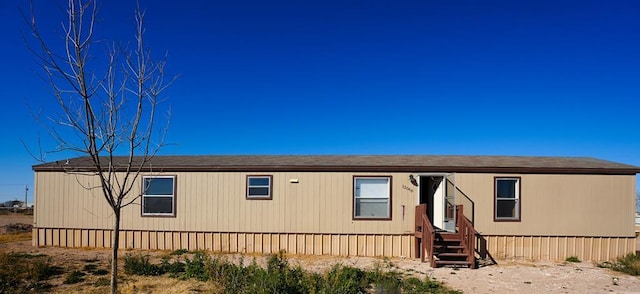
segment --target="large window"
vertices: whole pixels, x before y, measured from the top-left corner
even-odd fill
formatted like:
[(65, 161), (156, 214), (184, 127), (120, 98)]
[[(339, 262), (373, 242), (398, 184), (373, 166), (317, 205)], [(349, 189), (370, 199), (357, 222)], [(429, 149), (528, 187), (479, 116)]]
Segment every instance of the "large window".
[(391, 177), (374, 177), (356, 176), (354, 179), (354, 210), (353, 215), (354, 219), (391, 219)]
[(497, 221), (520, 221), (520, 177), (495, 177), (495, 198), (494, 219)]
[(175, 176), (145, 176), (143, 180), (142, 207), (142, 215), (147, 216), (175, 216)]
[(247, 176), (247, 180), (246, 197), (248, 199), (263, 200), (267, 200), (272, 199), (272, 176), (268, 175), (269, 176)]

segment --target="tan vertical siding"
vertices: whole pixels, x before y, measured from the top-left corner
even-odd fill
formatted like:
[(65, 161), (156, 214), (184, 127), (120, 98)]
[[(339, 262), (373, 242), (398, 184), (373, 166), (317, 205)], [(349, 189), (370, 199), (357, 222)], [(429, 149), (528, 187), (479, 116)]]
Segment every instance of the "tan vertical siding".
[[(412, 213), (417, 193), (400, 188), (408, 183), (408, 174), (388, 173), (365, 173), (361, 175), (379, 175), (392, 176), (392, 220), (353, 220), (353, 173), (274, 173), (258, 172), (253, 175), (273, 174), (273, 200), (247, 200), (245, 194), (247, 173), (169, 173), (163, 175), (176, 175), (176, 217), (141, 217), (140, 198), (134, 204), (123, 209), (121, 229), (128, 230), (193, 231), (213, 231), (271, 233), (290, 232), (336, 234), (356, 233), (363, 234), (393, 234), (412, 233)], [(37, 191), (49, 191), (38, 194), (36, 225), (40, 227), (110, 229), (112, 221), (111, 212), (98, 190), (86, 190), (83, 186), (98, 186), (95, 177), (49, 172), (38, 172), (36, 176), (38, 183)], [(132, 195), (137, 195), (141, 189), (137, 186)], [(298, 179), (298, 183), (289, 182), (293, 178)], [(61, 211), (72, 211), (75, 213), (58, 213)]]
[[(121, 248), (176, 249), (204, 249), (228, 252), (252, 252), (271, 253), (285, 250), (292, 253), (373, 256), (413, 256), (414, 207), (417, 203), (418, 189), (409, 183), (408, 173), (389, 173), (255, 172), (248, 175), (273, 175), (273, 200), (246, 200), (246, 173), (238, 172), (215, 173), (211, 172), (189, 173), (167, 173), (176, 176), (176, 217), (141, 217), (140, 199), (123, 210)], [(485, 237), (489, 253), (500, 258), (557, 259), (573, 255), (585, 260), (605, 260), (635, 250), (633, 218), (635, 176), (594, 175), (496, 174), (456, 174), (456, 181), (461, 193), (469, 197), (476, 204), (473, 210), (476, 229)], [(83, 187), (98, 187), (96, 177), (49, 172), (36, 172), (34, 246), (93, 247), (111, 247), (111, 229), (113, 218), (98, 189), (88, 190)], [(353, 175), (392, 176), (392, 220), (353, 220)], [(521, 222), (494, 222), (493, 217), (493, 182), (495, 176), (517, 176), (521, 178)], [(472, 214), (468, 202), (458, 201), (465, 205), (465, 214)], [(138, 184), (133, 194), (141, 192)], [(291, 183), (289, 179), (298, 179), (298, 183)]]
[[(481, 234), (490, 235), (547, 235), (570, 236), (618, 236), (629, 237), (634, 235), (635, 176), (595, 175), (540, 175), (522, 174), (514, 175), (476, 174), (458, 174), (455, 179), (459, 189), (475, 202), (475, 227)], [(494, 209), (494, 176), (510, 177), (515, 176), (521, 177), (521, 222), (495, 222), (493, 217)]]
[[(392, 221), (373, 221), (353, 220), (353, 173), (250, 173), (252, 174), (273, 174), (273, 200), (249, 200), (245, 198), (246, 173), (175, 173), (177, 181), (176, 200), (176, 217), (141, 217), (140, 199), (123, 211), (122, 229), (133, 230), (192, 231), (260, 232), (266, 233), (287, 232), (341, 234), (395, 234), (412, 233), (412, 223), (418, 188), (408, 183), (408, 173), (366, 173), (361, 175), (392, 175)], [(457, 174), (457, 184), (461, 193), (458, 201), (465, 205), (465, 214), (471, 214), (468, 202), (462, 200), (462, 193), (475, 202), (474, 216), (475, 226), (479, 232), (489, 235), (518, 235), (633, 236), (635, 176), (591, 175), (499, 175), (521, 177), (521, 222), (493, 222), (493, 184), (494, 174)], [(109, 229), (113, 220), (110, 211), (98, 189), (88, 190), (82, 187), (97, 187), (96, 177), (39, 171), (36, 175), (36, 194), (37, 204), (34, 219), (36, 227)], [(289, 183), (294, 177), (300, 183)], [(402, 189), (403, 184), (413, 190)], [(139, 193), (139, 187), (133, 193)]]

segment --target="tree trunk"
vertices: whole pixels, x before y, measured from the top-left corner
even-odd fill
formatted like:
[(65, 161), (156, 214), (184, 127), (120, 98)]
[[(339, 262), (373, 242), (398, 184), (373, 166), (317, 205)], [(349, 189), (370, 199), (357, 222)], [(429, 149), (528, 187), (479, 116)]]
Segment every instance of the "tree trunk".
[(114, 208), (114, 218), (115, 216), (114, 225), (114, 235), (112, 239), (112, 247), (111, 245), (112, 250), (111, 271), (111, 278), (110, 285), (112, 294), (117, 294), (118, 278), (118, 255), (119, 243), (120, 221), (120, 216), (121, 208)]

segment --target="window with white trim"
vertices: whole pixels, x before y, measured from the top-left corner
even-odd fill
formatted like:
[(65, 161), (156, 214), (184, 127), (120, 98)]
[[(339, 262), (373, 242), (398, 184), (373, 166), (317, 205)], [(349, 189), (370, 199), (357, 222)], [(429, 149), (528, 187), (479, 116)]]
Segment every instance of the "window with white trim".
[(372, 177), (356, 176), (354, 179), (354, 208), (353, 215), (354, 219), (391, 219), (391, 214), (390, 208), (391, 202), (391, 177)]
[(247, 176), (247, 180), (246, 197), (248, 199), (267, 200), (272, 199), (272, 176), (269, 175), (265, 176), (255, 176)]
[(175, 216), (175, 176), (144, 176), (142, 182), (143, 182), (142, 205), (142, 216)]
[(520, 221), (520, 177), (495, 177), (495, 206), (494, 210), (495, 212), (494, 219), (502, 221)]

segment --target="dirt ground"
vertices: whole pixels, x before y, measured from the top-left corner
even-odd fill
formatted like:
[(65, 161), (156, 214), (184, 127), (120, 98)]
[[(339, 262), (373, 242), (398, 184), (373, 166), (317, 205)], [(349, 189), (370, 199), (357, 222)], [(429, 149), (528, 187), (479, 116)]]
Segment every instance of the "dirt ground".
[[(640, 293), (640, 277), (628, 275), (597, 267), (594, 263), (588, 262), (575, 263), (540, 261), (518, 261), (498, 260), (498, 264), (484, 267), (475, 270), (444, 268), (433, 269), (418, 260), (394, 258), (385, 260), (379, 258), (359, 257), (310, 256), (288, 256), (290, 264), (300, 264), (304, 269), (322, 272), (336, 263), (364, 268), (372, 268), (376, 265), (385, 264), (395, 270), (421, 277), (430, 276), (454, 289), (467, 293)], [(0, 244), (0, 252), (27, 252), (51, 256), (53, 261), (69, 268), (80, 268), (89, 260), (97, 260), (99, 266), (107, 268), (110, 254), (108, 249), (33, 248), (29, 240)], [(173, 286), (169, 288), (161, 285), (152, 286), (152, 279), (140, 278), (126, 278), (124, 290), (134, 288), (139, 292), (146, 287), (152, 293), (188, 292), (207, 286), (201, 283), (193, 281), (167, 281)], [(84, 290), (78, 290), (78, 286), (62, 285), (61, 281), (54, 281), (56, 292), (79, 292), (93, 293), (100, 292), (92, 286), (86, 286)], [(31, 223), (31, 216), (15, 216), (0, 215), (0, 226), (16, 222)], [(250, 262), (255, 257), (259, 264), (265, 264), (266, 257), (259, 255), (242, 256), (235, 254), (226, 254), (225, 257), (233, 260), (244, 259), (245, 263)], [(159, 256), (167, 253), (160, 251), (142, 251), (125, 250), (120, 254), (144, 252), (154, 256)]]
[(0, 227), (3, 227), (11, 223), (33, 224), (33, 215), (26, 215), (18, 213), (13, 213), (6, 211), (2, 212), (7, 214), (0, 214)]

